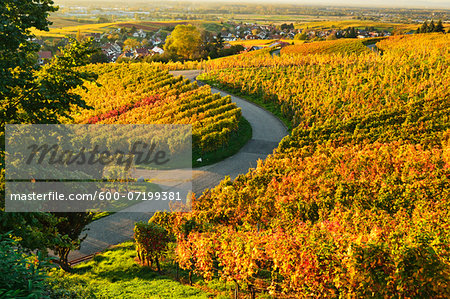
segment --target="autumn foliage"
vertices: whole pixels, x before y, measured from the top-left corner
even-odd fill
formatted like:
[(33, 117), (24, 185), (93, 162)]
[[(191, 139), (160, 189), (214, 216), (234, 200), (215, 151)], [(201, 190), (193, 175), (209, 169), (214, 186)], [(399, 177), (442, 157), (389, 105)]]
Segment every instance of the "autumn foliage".
[(282, 54), (300, 54), (304, 55), (311, 54), (324, 54), (339, 53), (343, 54), (358, 53), (356, 54), (367, 53), (371, 51), (363, 44), (361, 40), (349, 39), (339, 39), (337, 40), (327, 41), (307, 43), (285, 47), (281, 51)]
[(155, 263), (158, 271), (161, 271), (159, 262), (164, 253), (167, 248), (170, 238), (167, 231), (163, 228), (156, 224), (151, 222), (147, 223), (141, 222), (135, 223), (134, 232), (134, 238), (136, 245), (136, 250), (139, 261), (143, 264), (147, 263), (148, 267)]
[(84, 87), (75, 90), (93, 109), (73, 110), (72, 115), (77, 123), (101, 124), (192, 124), (192, 139), (194, 146), (205, 152), (213, 151), (227, 144), (232, 133), (237, 131), (239, 122), (241, 118), (241, 110), (232, 102), (230, 97), (222, 97), (218, 94), (212, 94), (209, 86), (198, 87), (196, 82), (192, 83), (180, 76), (176, 77), (152, 64), (142, 63), (133, 64), (103, 65), (92, 65), (88, 68), (99, 75), (97, 83), (86, 83)]
[(177, 253), (180, 266), (208, 279), (218, 277), (234, 282), (249, 293), (264, 292), (283, 297), (374, 297), (447, 298), (450, 294), (450, 120), (448, 35), (432, 34), (387, 39), (378, 43), (382, 53), (334, 55), (320, 54), (304, 56), (284, 55), (277, 57), (249, 56), (241, 60), (233, 57), (210, 63), (206, 79), (278, 104), (295, 125), (292, 134), (284, 139), (277, 150), (254, 169), (232, 181), (228, 179), (193, 201), (193, 211), (170, 219), (177, 237)]

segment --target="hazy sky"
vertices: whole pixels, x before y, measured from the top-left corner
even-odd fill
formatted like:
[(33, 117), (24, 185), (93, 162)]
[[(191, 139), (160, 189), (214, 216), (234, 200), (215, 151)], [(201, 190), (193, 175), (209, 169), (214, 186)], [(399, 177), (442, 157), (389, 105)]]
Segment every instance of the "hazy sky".
[[(254, 3), (280, 3), (303, 4), (311, 4), (324, 5), (326, 4), (348, 6), (359, 6), (372, 7), (376, 6), (391, 7), (403, 7), (407, 8), (412, 7), (429, 7), (450, 8), (450, 0), (428, 0), (430, 1), (422, 0), (370, 0), (366, 1), (356, 0), (242, 0), (243, 3), (247, 2)], [(207, 2), (238, 2), (235, 0), (201, 0)]]
[[(450, 9), (450, 0), (365, 0), (367, 1), (359, 0), (184, 0), (190, 2), (195, 2), (197, 1), (219, 3), (217, 2), (234, 3), (269, 3), (273, 4), (282, 3), (296, 4), (319, 5), (348, 6), (381, 7), (398, 7), (409, 8), (413, 7), (434, 8), (441, 8)], [(118, 0), (78, 0), (79, 2), (84, 4), (88, 2), (118, 2)], [(128, 0), (123, 3), (130, 2), (154, 2), (155, 0)], [(66, 2), (63, 0), (55, 0), (55, 3)], [(162, 0), (164, 2), (175, 1), (177, 0)], [(78, 2), (76, 0), (72, 0), (71, 2)], [(183, 0), (179, 1), (183, 3)]]

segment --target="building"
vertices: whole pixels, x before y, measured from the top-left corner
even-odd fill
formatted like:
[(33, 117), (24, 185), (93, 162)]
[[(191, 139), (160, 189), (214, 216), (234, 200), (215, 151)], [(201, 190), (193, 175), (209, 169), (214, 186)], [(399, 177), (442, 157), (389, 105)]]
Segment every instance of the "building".
[(108, 43), (101, 46), (101, 48), (103, 53), (107, 56), (109, 60), (113, 62), (121, 55), (122, 51), (120, 46), (115, 43)]
[(47, 63), (51, 60), (52, 56), (52, 55), (51, 51), (39, 51), (38, 54), (38, 65), (43, 65)]
[(155, 46), (151, 51), (153, 55), (156, 54), (160, 54), (160, 55), (164, 53), (164, 50), (162, 48)]
[(148, 35), (141, 29), (140, 30), (134, 33), (133, 32), (133, 37), (140, 38), (144, 38)]
[(146, 48), (137, 48), (136, 50), (135, 48), (134, 55), (135, 53), (135, 58), (145, 57), (149, 55), (150, 54), (148, 49)]

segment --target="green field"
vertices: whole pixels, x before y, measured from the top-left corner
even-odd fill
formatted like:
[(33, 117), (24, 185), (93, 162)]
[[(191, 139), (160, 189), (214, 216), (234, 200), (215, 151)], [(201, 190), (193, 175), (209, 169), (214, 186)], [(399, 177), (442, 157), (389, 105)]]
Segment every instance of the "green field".
[(206, 283), (194, 277), (192, 287), (187, 284), (188, 272), (179, 270), (178, 274), (179, 281), (177, 281), (177, 269), (171, 261), (162, 262), (162, 275), (158, 273), (149, 267), (140, 265), (136, 260), (135, 246), (133, 242), (125, 242), (97, 255), (91, 260), (75, 266), (71, 274), (58, 269), (51, 272), (50, 282), (55, 293), (51, 298), (178, 298), (227, 298), (231, 288), (231, 284), (226, 284), (217, 280)]

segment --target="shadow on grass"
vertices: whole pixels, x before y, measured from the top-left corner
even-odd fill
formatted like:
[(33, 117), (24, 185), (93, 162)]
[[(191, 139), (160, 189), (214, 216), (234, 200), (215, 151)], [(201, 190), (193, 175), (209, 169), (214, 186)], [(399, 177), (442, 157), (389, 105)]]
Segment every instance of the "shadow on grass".
[[(153, 298), (157, 297), (170, 298), (205, 298), (216, 297), (221, 291), (211, 290), (204, 284), (200, 278), (194, 277), (193, 281), (197, 287), (190, 286), (176, 281), (177, 273), (176, 265), (169, 261), (161, 262), (163, 273), (160, 274), (150, 267), (140, 265), (136, 260), (136, 254), (133, 242), (126, 242), (107, 250), (96, 256), (91, 260), (75, 266), (71, 273), (66, 273), (61, 270), (55, 272), (53, 276), (55, 288), (63, 289), (58, 292), (58, 296), (62, 298), (71, 298), (87, 296), (94, 298)], [(187, 283), (188, 272), (178, 269), (178, 276), (182, 282)], [(72, 293), (77, 294), (74, 296), (60, 296), (67, 293)]]

